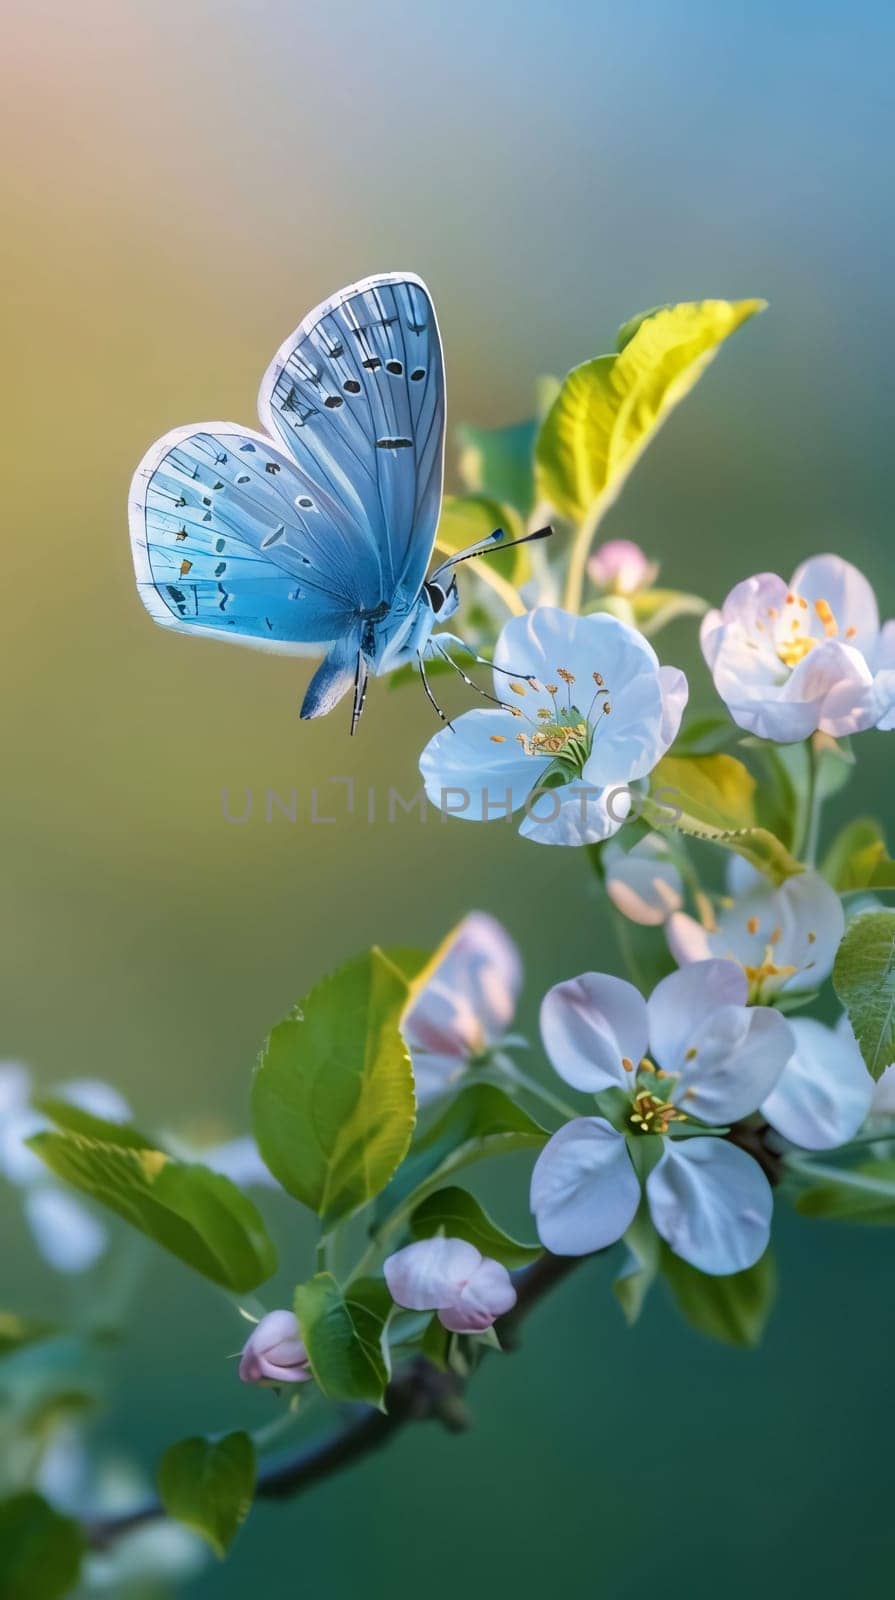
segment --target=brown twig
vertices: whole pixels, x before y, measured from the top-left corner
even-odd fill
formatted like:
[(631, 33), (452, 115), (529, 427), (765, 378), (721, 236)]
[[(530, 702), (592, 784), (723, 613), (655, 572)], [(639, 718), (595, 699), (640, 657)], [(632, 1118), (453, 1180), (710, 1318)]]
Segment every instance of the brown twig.
[[(469, 1424), (463, 1403), (464, 1379), (442, 1371), (424, 1357), (415, 1357), (395, 1375), (386, 1392), (386, 1412), (366, 1406), (335, 1433), (271, 1464), (258, 1474), (256, 1498), (275, 1499), (293, 1497), (378, 1450), (410, 1422), (437, 1420), (451, 1432), (461, 1431)], [(530, 1311), (585, 1258), (561, 1257), (546, 1254), (516, 1277), (517, 1303), (498, 1325), (501, 1341), (506, 1349), (514, 1348), (518, 1328)], [(128, 1513), (98, 1518), (85, 1525), (86, 1541), (95, 1549), (104, 1549), (125, 1533), (166, 1515), (161, 1503), (154, 1499)]]

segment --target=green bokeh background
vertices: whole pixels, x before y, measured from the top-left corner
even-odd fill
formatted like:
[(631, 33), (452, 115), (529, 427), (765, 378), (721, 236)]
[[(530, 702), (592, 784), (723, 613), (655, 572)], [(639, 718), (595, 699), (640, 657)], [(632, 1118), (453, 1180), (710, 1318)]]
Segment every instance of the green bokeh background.
[[(550, 983), (586, 968), (620, 969), (607, 918), (575, 852), (533, 847), (504, 825), (366, 822), (365, 788), (412, 790), (431, 715), (421, 695), (374, 686), (360, 738), (348, 743), (344, 715), (299, 725), (305, 666), (154, 630), (135, 597), (125, 525), (129, 475), (150, 440), (177, 423), (219, 415), (252, 423), (258, 378), (286, 331), (325, 293), (371, 271), (406, 266), (425, 275), (437, 300), (446, 349), (451, 420), (499, 424), (527, 414), (534, 381), (608, 347), (616, 324), (640, 308), (678, 297), (766, 295), (771, 311), (739, 334), (650, 451), (605, 525), (662, 560), (663, 581), (719, 599), (737, 578), (835, 548), (863, 567), (892, 611), (889, 377), (891, 333), (891, 12), (879, 4), (527, 3), (266, 0), (14, 1), (5, 32), (3, 215), (9, 242), (4, 297), (4, 510), (2, 1051), (27, 1059), (42, 1082), (88, 1073), (119, 1082), (145, 1124), (188, 1125), (211, 1136), (244, 1127), (250, 1066), (265, 1031), (318, 976), (370, 942), (433, 944), (467, 908), (492, 910), (519, 940), (529, 976), (523, 1024)], [(520, 1355), (488, 1363), (474, 1392), (475, 1431), (458, 1441), (429, 1428), (293, 1506), (257, 1507), (228, 1564), (191, 1584), (189, 1596), (235, 1596), (263, 1580), (266, 1596), (519, 1594), (711, 1595), (876, 1593), (890, 1568), (889, 1432), (880, 1403), (890, 1380), (891, 1260), (885, 1235), (780, 1218), (780, 1303), (759, 1353), (728, 1351), (691, 1334), (657, 1292), (635, 1332), (626, 1331), (601, 1266), (581, 1271), (531, 1323)], [(100, 1430), (150, 1464), (175, 1435), (266, 1420), (273, 1402), (238, 1388), (228, 1356), (241, 1336), (226, 1302), (174, 1263), (154, 1257), (132, 1334), (117, 1356), (118, 1395)], [(62, 1295), (32, 1259), (16, 1205), (4, 1194), (4, 1301), (31, 1310), (59, 1308)], [(860, 773), (837, 809), (888, 810), (884, 739), (862, 736)], [(338, 776), (356, 779), (356, 817), (311, 828), (309, 796)], [(284, 1288), (309, 1270), (309, 1228), (277, 1208)], [(691, 668), (695, 703), (713, 703), (688, 624), (662, 635), (662, 658)], [(510, 1159), (490, 1188), (506, 1219), (524, 1225), (527, 1163)], [(266, 789), (298, 790), (300, 823), (262, 818)], [(222, 816), (221, 791), (255, 794), (254, 818), (237, 827)]]

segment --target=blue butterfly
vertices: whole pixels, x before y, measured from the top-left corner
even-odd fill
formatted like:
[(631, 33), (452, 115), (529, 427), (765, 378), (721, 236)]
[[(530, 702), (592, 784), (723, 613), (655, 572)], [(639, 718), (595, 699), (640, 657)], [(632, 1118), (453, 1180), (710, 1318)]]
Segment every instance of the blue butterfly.
[(445, 386), (441, 344), (433, 304), (423, 281), (411, 273), (385, 273), (346, 287), (312, 311), (281, 347), (261, 381), (258, 407), (263, 433), (219, 421), (176, 429), (152, 446), (135, 473), (130, 490), (130, 528), (138, 591), (153, 618), (166, 627), (293, 655), (323, 654), (300, 707), (304, 719), (327, 714), (354, 685), (352, 734), (363, 710), (368, 674), (382, 675), (415, 661), (428, 695), (440, 715), (426, 677), (425, 660), (455, 645), (475, 655), (461, 640), (432, 630), (456, 611), (459, 601), (453, 565), (501, 544), (503, 530), (443, 563), (426, 578), (441, 506), (445, 424)]

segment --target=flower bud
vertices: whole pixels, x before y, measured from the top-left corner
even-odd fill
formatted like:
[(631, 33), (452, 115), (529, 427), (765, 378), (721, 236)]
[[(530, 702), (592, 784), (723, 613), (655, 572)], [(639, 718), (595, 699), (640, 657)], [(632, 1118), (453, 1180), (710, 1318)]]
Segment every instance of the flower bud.
[(299, 1335), (297, 1319), (290, 1310), (276, 1310), (265, 1315), (253, 1330), (242, 1351), (238, 1373), (243, 1382), (275, 1385), (308, 1381), (312, 1376), (306, 1349)]
[(658, 574), (658, 565), (649, 561), (639, 546), (632, 541), (621, 539), (605, 542), (589, 557), (588, 572), (594, 584), (600, 589), (621, 596), (629, 596), (651, 585)]
[(389, 1290), (396, 1304), (407, 1309), (436, 1311), (443, 1326), (454, 1333), (482, 1333), (516, 1304), (516, 1293), (507, 1269), (495, 1260), (485, 1257), (467, 1241), (434, 1237), (418, 1241), (393, 1254), (384, 1264), (384, 1273)]

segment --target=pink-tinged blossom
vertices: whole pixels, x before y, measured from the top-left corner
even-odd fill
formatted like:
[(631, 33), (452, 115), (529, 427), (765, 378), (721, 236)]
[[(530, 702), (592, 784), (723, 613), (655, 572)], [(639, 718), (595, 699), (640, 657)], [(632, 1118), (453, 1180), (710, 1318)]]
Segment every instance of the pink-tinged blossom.
[(385, 1262), (383, 1270), (389, 1291), (396, 1304), (405, 1309), (437, 1312), (439, 1320), (448, 1331), (470, 1334), (483, 1332), (516, 1304), (516, 1294), (509, 1272), (502, 1264), (481, 1254), (472, 1244), (460, 1239), (434, 1237), (416, 1242), (391, 1255)]
[(539, 1157), (532, 1178), (531, 1203), (543, 1244), (557, 1254), (579, 1255), (603, 1248), (625, 1234), (641, 1203), (641, 1183), (628, 1150), (628, 1139), (652, 1135), (661, 1151), (645, 1182), (646, 1201), (656, 1229), (676, 1253), (705, 1273), (722, 1275), (742, 1270), (757, 1261), (768, 1243), (772, 1206), (771, 1189), (759, 1165), (738, 1147), (710, 1133), (682, 1136), (691, 1118), (708, 1128), (727, 1126), (755, 1110), (772, 1091), (793, 1052), (793, 1034), (781, 1014), (767, 1007), (747, 1007), (748, 985), (742, 969), (731, 961), (711, 960), (694, 964), (662, 980), (647, 1003), (627, 981), (593, 972), (554, 987), (544, 999), (541, 1016), (542, 1039), (554, 1068), (565, 1081), (583, 1092), (622, 1090), (629, 1104), (623, 1133), (601, 1116), (575, 1118), (554, 1134)]
[(626, 853), (618, 842), (610, 841), (604, 849), (603, 858), (606, 891), (615, 908), (630, 921), (647, 926), (659, 926), (683, 906), (683, 883), (666, 841), (658, 834), (649, 833)]
[(515, 1014), (522, 977), (522, 967), (518, 950), (500, 923), (486, 913), (472, 912), (459, 925), (438, 953), (420, 990), (415, 995), (402, 1021), (402, 1032), (412, 1058), (418, 1104), (428, 1104), (451, 1087), (477, 1062), (483, 1062), (507, 1033)]
[(818, 730), (839, 738), (876, 726), (889, 731), (895, 724), (895, 620), (880, 627), (876, 598), (868, 581), (854, 566), (834, 554), (811, 558), (798, 568), (789, 585), (773, 573), (762, 573), (737, 584), (720, 609), (708, 612), (701, 626), (701, 645), (717, 689), (737, 724), (757, 736), (781, 743), (801, 741)]
[(658, 564), (649, 561), (640, 547), (631, 540), (617, 539), (605, 542), (597, 548), (588, 560), (588, 574), (597, 588), (617, 595), (626, 597), (650, 586), (658, 575)]
[(312, 1378), (307, 1350), (300, 1337), (297, 1319), (291, 1311), (283, 1309), (273, 1311), (264, 1316), (253, 1329), (243, 1349), (237, 1373), (243, 1382), (270, 1385), (307, 1382)]
[(738, 858), (728, 871), (729, 896), (710, 927), (679, 910), (667, 922), (666, 935), (671, 952), (680, 966), (714, 957), (736, 961), (747, 974), (751, 1002), (768, 1003), (781, 991), (813, 990), (829, 976), (846, 925), (840, 898), (821, 875), (812, 869), (792, 876), (777, 887)]

